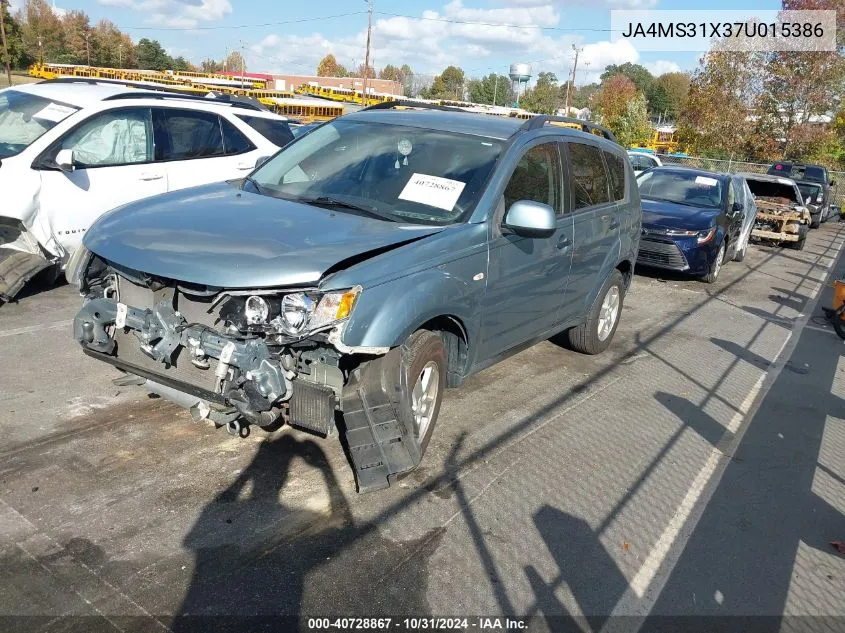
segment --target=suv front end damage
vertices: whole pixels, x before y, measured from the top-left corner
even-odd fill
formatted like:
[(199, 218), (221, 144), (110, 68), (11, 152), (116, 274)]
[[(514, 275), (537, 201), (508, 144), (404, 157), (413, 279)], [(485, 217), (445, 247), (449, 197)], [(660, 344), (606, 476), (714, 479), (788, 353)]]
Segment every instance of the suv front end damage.
[(68, 266), (68, 280), (79, 285), (85, 303), (74, 319), (74, 336), (87, 355), (108, 363), (125, 373), (114, 381), (121, 385), (139, 385), (189, 410), (194, 420), (210, 420), (233, 435), (248, 436), (250, 424), (272, 431), (286, 424), (323, 436), (334, 435), (336, 414), (345, 413), (344, 427), (359, 490), (386, 488), (390, 476), (415, 468), (421, 457), (409, 440), (407, 427), (398, 421), (387, 376), (396, 374), (400, 349), (346, 346), (341, 342), (346, 321), (361, 291), (361, 286), (330, 292), (312, 288), (229, 290), (159, 278), (113, 265), (81, 248)]
[(7, 217), (0, 217), (0, 301), (11, 302), (24, 286), (39, 273), (53, 266), (58, 264), (59, 258), (46, 253), (39, 243), (18, 219)]

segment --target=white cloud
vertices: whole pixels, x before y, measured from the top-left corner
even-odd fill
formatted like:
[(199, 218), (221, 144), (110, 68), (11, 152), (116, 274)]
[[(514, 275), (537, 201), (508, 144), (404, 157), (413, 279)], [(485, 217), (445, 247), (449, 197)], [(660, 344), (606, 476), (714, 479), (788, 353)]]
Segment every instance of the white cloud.
[(221, 20), (233, 11), (229, 0), (200, 0), (198, 4), (183, 0), (96, 0), (100, 5), (126, 8), (146, 14), (145, 23), (164, 27), (189, 29), (197, 27), (201, 23)]
[(666, 73), (675, 72), (679, 72), (681, 69), (677, 63), (666, 60), (659, 60), (649, 63), (645, 63), (644, 66), (656, 77)]

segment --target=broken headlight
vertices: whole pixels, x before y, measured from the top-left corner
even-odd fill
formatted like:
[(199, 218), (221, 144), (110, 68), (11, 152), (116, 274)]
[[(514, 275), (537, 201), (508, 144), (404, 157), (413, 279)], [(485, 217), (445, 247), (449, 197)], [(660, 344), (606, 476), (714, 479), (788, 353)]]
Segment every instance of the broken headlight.
[(361, 287), (357, 286), (349, 290), (329, 292), (316, 296), (305, 293), (296, 293), (285, 295), (281, 303), (281, 311), (278, 317), (274, 318), (271, 324), (280, 328), (284, 333), (296, 336), (308, 331), (316, 331), (348, 318), (361, 291)]
[(85, 270), (90, 260), (91, 252), (82, 245), (79, 245), (69, 259), (65, 271), (65, 275), (67, 280), (70, 285), (75, 286), (78, 290), (82, 290), (82, 283)]

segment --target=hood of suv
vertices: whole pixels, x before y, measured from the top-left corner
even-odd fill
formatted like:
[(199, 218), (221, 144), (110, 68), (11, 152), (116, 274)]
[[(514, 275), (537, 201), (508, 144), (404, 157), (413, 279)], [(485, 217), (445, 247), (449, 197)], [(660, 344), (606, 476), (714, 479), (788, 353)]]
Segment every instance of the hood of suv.
[(83, 242), (89, 250), (118, 265), (153, 275), (192, 283), (229, 288), (252, 288), (315, 284), (327, 271), (348, 260), (357, 261), (441, 231), (441, 227), (409, 225), (364, 217), (340, 210), (330, 210), (242, 191), (224, 182), (171, 193), (127, 205), (105, 215), (90, 228)]
[(642, 199), (643, 216), (642, 221), (643, 227), (667, 229), (672, 228), (684, 230), (703, 230), (712, 227), (715, 219), (720, 214), (720, 210), (707, 207), (696, 207), (662, 201)]

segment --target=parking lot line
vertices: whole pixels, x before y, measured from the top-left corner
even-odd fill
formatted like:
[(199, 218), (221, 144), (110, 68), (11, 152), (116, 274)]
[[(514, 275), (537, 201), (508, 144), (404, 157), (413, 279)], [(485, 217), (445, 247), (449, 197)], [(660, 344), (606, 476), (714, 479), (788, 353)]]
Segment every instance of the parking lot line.
[(46, 329), (59, 329), (72, 326), (73, 320), (64, 320), (42, 325), (36, 325), (13, 329), (4, 331), (0, 329), (0, 338), (37, 332), (41, 332)]
[[(631, 616), (643, 618), (649, 615), (684, 548), (713, 492), (717, 486), (733, 452), (724, 447), (714, 448), (643, 564), (614, 608), (601, 633), (617, 632), (620, 622), (625, 622), (625, 630), (629, 633), (637, 632), (643, 621), (636, 624), (630, 621)], [(761, 375), (748, 394), (728, 426), (727, 434), (734, 434), (728, 445), (734, 447), (738, 446), (748, 425), (742, 423), (751, 421), (745, 417), (765, 395), (783, 369), (805, 327), (816, 328), (808, 323), (814, 313), (822, 290), (826, 284), (826, 280), (816, 280), (803, 312), (788, 332), (768, 371)], [(836, 263), (843, 245), (840, 241), (830, 266)]]

